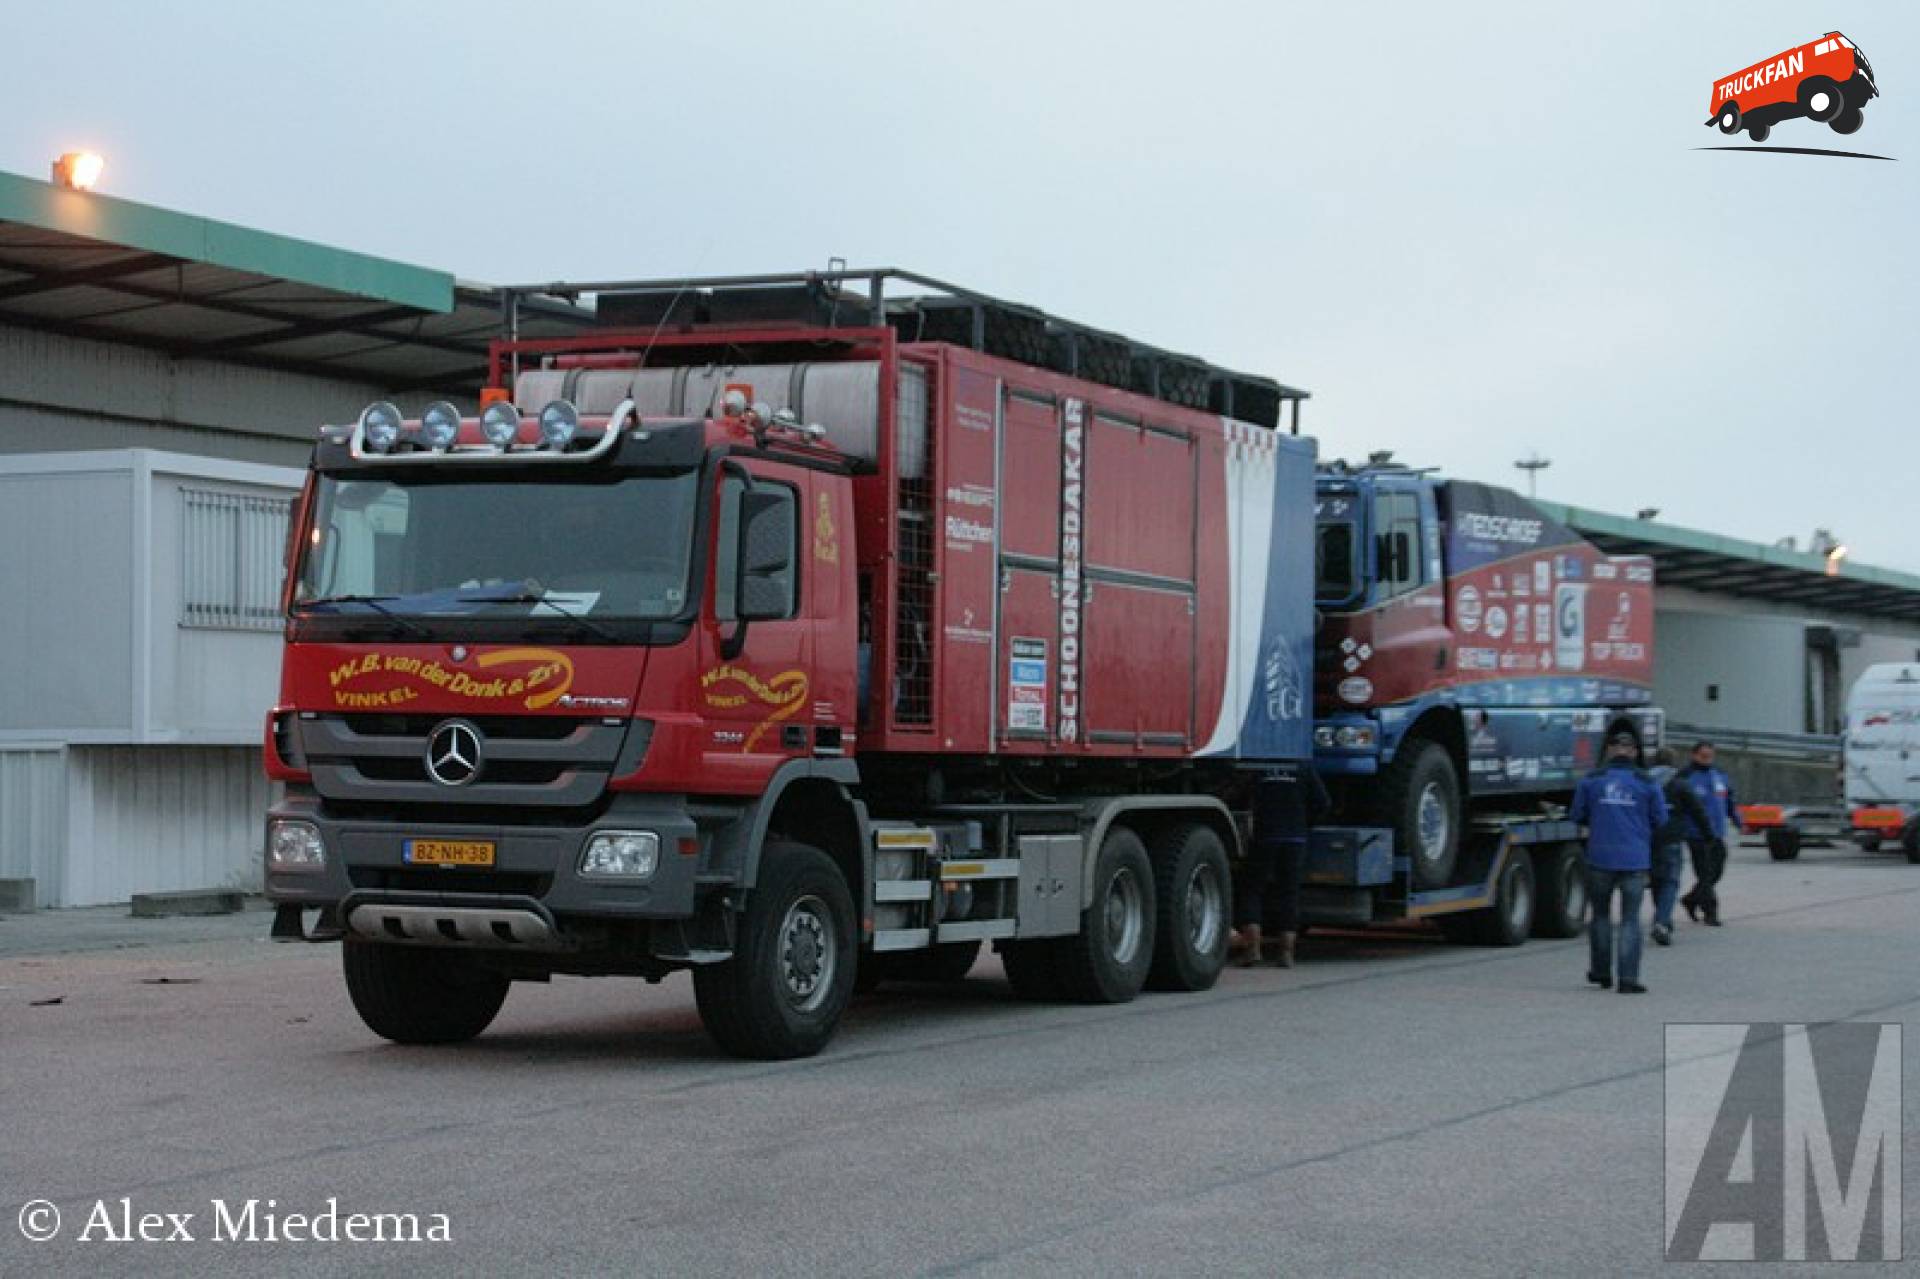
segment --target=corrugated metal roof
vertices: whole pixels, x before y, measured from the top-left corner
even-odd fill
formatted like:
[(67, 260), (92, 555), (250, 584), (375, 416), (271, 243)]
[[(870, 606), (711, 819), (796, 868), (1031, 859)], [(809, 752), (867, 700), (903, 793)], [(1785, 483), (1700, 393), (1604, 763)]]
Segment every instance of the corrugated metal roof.
[(1920, 575), (1842, 560), (1830, 567), (1824, 556), (1647, 520), (1626, 517), (1540, 500), (1535, 503), (1556, 519), (1573, 527), (1609, 553), (1650, 555), (1656, 562), (1656, 579), (1660, 584), (1907, 621), (1920, 621)]
[[(502, 331), (498, 291), (436, 271), (92, 193), (73, 192), (14, 174), (0, 173), (0, 323), (139, 346), (183, 358), (203, 358), (374, 383), (396, 392), (428, 390), (472, 394), (484, 383), (487, 344)], [(555, 299), (521, 300), (520, 333), (527, 337), (562, 336), (591, 322), (585, 311)]]

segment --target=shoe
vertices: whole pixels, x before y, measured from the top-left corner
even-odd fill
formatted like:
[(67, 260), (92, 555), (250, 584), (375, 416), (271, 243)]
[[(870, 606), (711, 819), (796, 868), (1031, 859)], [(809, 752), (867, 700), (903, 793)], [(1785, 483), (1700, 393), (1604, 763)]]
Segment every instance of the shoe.
[(1660, 924), (1654, 924), (1650, 931), (1652, 939), (1658, 946), (1670, 946), (1672, 934), (1670, 927)]
[(1619, 986), (1619, 994), (1637, 994), (1648, 993), (1648, 988), (1640, 983), (1622, 981)]
[(1230, 950), (1237, 951), (1233, 961), (1237, 968), (1253, 968), (1261, 962), (1261, 929), (1255, 925), (1250, 925), (1233, 934), (1230, 943)]
[(1587, 980), (1603, 990), (1611, 989), (1613, 985), (1613, 980), (1610, 976), (1600, 975), (1591, 972), (1587, 973)]
[(1706, 916), (1704, 923), (1708, 926), (1717, 927), (1721, 927), (1724, 925), (1716, 913)]
[(1700, 922), (1700, 908), (1697, 900), (1689, 896), (1681, 898), (1681, 904), (1687, 912), (1689, 918), (1695, 922)]
[(1295, 947), (1297, 934), (1292, 931), (1283, 931), (1279, 936), (1277, 950), (1273, 963), (1277, 968), (1292, 969), (1295, 965)]

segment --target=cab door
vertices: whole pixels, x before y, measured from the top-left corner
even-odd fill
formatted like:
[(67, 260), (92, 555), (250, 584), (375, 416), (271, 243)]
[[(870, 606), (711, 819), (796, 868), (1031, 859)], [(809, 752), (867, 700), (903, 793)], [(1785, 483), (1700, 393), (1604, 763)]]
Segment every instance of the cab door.
[[(789, 758), (813, 753), (813, 636), (821, 576), (811, 546), (807, 513), (814, 509), (814, 474), (802, 468), (753, 460), (724, 466), (716, 482), (706, 601), (702, 610), (702, 657), (695, 698), (707, 725), (707, 768), (719, 791), (758, 784)], [(761, 608), (774, 607), (779, 615), (742, 620), (743, 566), (756, 568), (750, 596)]]

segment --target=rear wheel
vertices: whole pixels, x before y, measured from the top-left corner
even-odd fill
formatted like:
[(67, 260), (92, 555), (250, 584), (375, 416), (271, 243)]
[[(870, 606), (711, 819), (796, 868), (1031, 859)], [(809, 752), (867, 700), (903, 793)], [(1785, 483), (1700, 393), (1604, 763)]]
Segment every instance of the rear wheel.
[(1858, 131), (1863, 125), (1864, 115), (1860, 107), (1846, 106), (1828, 122), (1831, 129), (1839, 134), (1848, 135)]
[(1770, 125), (1758, 121), (1747, 123), (1746, 129), (1752, 142), (1757, 143), (1765, 142), (1770, 135), (1771, 129)]
[(1537, 901), (1532, 929), (1533, 935), (1544, 938), (1567, 938), (1577, 936), (1584, 925), (1587, 906), (1587, 888), (1583, 865), (1577, 848), (1570, 845), (1558, 845), (1535, 854), (1534, 868), (1537, 885)]
[(1462, 804), (1460, 782), (1450, 754), (1436, 742), (1418, 739), (1403, 743), (1381, 780), (1378, 820), (1394, 830), (1395, 851), (1410, 858), (1417, 887), (1431, 889), (1449, 885), (1458, 857)]
[(473, 1039), (489, 1026), (505, 1000), (510, 979), (483, 966), (478, 956), (470, 952), (410, 947), (346, 940), (342, 950), (343, 971), (350, 999), (366, 1026), (380, 1036), (400, 1044), (449, 1044)]
[(1131, 1001), (1143, 987), (1153, 956), (1156, 909), (1152, 866), (1140, 837), (1126, 827), (1112, 826), (1103, 839), (1092, 875), (1091, 903), (1082, 913), (1080, 933), (1059, 942), (1057, 972), (1063, 994), (1079, 1002), (1116, 1003)]
[(1904, 833), (1902, 843), (1909, 864), (1920, 864), (1920, 823), (1908, 827)]
[(1058, 947), (1053, 940), (1005, 942), (1000, 951), (1004, 971), (1015, 996), (1026, 1001), (1043, 1002), (1061, 999), (1063, 993), (1055, 961)]
[(1483, 944), (1494, 946), (1516, 946), (1525, 942), (1532, 930), (1537, 898), (1532, 860), (1525, 856), (1512, 856), (1501, 874), (1495, 905), (1486, 915), (1483, 924)]
[(1200, 991), (1214, 986), (1227, 957), (1230, 871), (1224, 845), (1216, 832), (1201, 823), (1172, 826), (1155, 843), (1156, 944), (1147, 979), (1148, 988), (1165, 991)]
[(1766, 843), (1771, 859), (1777, 861), (1789, 861), (1797, 859), (1801, 850), (1802, 840), (1801, 832), (1788, 826), (1768, 830), (1766, 837)]
[(707, 1031), (725, 1049), (744, 1058), (782, 1059), (814, 1055), (828, 1042), (851, 995), (857, 962), (851, 894), (839, 869), (825, 853), (809, 845), (773, 841), (764, 847), (760, 877), (739, 920), (737, 949), (731, 961), (694, 968), (695, 999)]

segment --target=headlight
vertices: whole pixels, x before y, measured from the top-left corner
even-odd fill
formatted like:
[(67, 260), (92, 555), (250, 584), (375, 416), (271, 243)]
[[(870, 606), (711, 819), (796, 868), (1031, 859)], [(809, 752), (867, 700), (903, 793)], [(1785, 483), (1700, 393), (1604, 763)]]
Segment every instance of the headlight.
[(1335, 744), (1335, 732), (1331, 727), (1321, 726), (1314, 729), (1313, 738), (1315, 747), (1322, 749), (1332, 749)]
[(1348, 725), (1340, 728), (1336, 734), (1336, 744), (1342, 749), (1371, 749), (1375, 743), (1375, 729), (1369, 725)]
[(521, 418), (516, 406), (505, 401), (497, 401), (486, 409), (481, 418), (481, 429), (484, 436), (494, 447), (503, 451), (511, 447), (519, 433)]
[(325, 848), (318, 830), (311, 822), (297, 820), (274, 820), (268, 824), (267, 841), (267, 860), (270, 868), (277, 871), (306, 873), (322, 871), (325, 865)]
[(363, 439), (370, 450), (381, 453), (388, 451), (398, 440), (403, 419), (398, 408), (390, 402), (380, 401), (368, 406), (361, 415), (359, 423)]
[(540, 434), (546, 445), (558, 451), (563, 451), (576, 435), (579, 427), (579, 415), (577, 409), (568, 400), (558, 399), (547, 404), (541, 411), (539, 419)]
[(579, 871), (583, 876), (643, 879), (650, 877), (656, 869), (659, 850), (659, 836), (653, 832), (623, 831), (602, 831), (593, 835), (588, 842), (579, 863)]
[(462, 419), (458, 408), (450, 402), (439, 401), (428, 406), (421, 418), (420, 435), (423, 442), (433, 451), (444, 451), (453, 445), (457, 439)]

